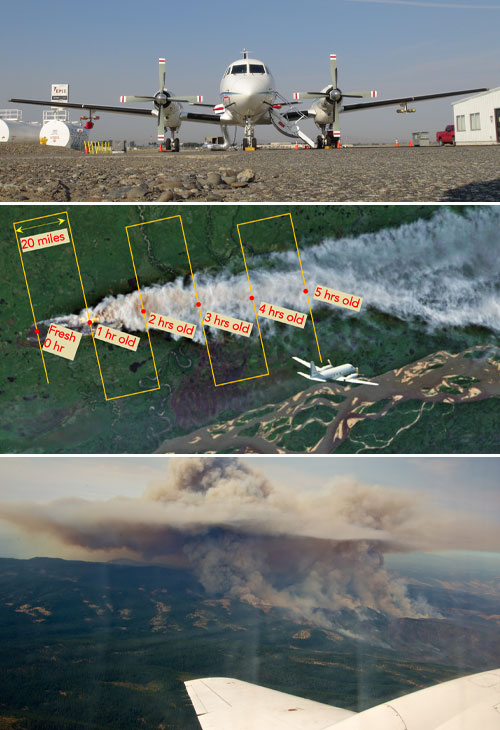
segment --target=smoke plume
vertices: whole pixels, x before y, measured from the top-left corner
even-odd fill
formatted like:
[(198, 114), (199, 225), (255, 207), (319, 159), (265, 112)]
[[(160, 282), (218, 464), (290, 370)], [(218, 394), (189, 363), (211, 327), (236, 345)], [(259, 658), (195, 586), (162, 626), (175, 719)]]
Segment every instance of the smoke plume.
[(208, 593), (237, 599), (262, 607), (279, 606), (292, 615), (328, 627), (333, 613), (344, 609), (357, 610), (369, 608), (389, 615), (419, 617), (433, 614), (426, 602), (410, 600), (403, 581), (392, 576), (384, 567), (384, 552), (393, 551), (460, 549), (500, 550), (500, 536), (493, 526), (436, 507), (423, 494), (357, 482), (354, 478), (336, 478), (327, 486), (295, 490), (286, 485), (275, 485), (240, 458), (206, 458), (172, 459), (165, 479), (148, 487), (141, 497), (92, 501), (72, 498), (43, 504), (0, 501), (0, 518), (31, 534), (45, 534), (67, 546), (81, 548), (83, 556), (125, 557), (183, 567), (194, 571)]

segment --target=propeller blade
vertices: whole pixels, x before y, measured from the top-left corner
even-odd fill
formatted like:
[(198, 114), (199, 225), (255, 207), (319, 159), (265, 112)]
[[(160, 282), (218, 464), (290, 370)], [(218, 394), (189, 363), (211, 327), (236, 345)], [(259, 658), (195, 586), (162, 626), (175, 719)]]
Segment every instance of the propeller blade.
[(158, 115), (157, 136), (158, 142), (162, 143), (165, 139), (165, 110), (164, 105), (160, 106)]
[(168, 100), (178, 102), (195, 103), (199, 103), (203, 102), (203, 96), (198, 95), (194, 95), (192, 96), (184, 96), (180, 97), (176, 96), (170, 96)]
[(163, 91), (165, 87), (165, 58), (159, 58), (159, 91)]
[(362, 91), (350, 92), (346, 93), (342, 92), (342, 96), (348, 98), (376, 98), (379, 93), (375, 90), (368, 91)]
[(134, 102), (149, 102), (154, 101), (154, 97), (150, 96), (121, 96), (119, 100), (123, 103)]
[(334, 139), (335, 145), (340, 138), (340, 123), (339, 104), (334, 102), (333, 109), (333, 125)]
[(328, 93), (319, 91), (317, 92), (294, 92), (292, 97), (296, 100), (303, 99), (314, 99), (320, 97), (324, 97), (328, 96)]
[(335, 89), (336, 88), (338, 87), (337, 82), (337, 77), (338, 73), (337, 68), (337, 58), (336, 54), (330, 54), (330, 68), (332, 83)]

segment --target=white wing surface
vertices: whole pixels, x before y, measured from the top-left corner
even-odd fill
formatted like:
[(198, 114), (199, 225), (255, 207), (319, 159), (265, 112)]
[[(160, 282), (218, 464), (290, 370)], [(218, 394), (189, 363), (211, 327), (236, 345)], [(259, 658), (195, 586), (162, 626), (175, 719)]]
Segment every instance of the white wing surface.
[(235, 679), (225, 678), (209, 678), (185, 682), (185, 685), (203, 730), (322, 730), (337, 724), (354, 715), (349, 711), (262, 687)]
[(190, 681), (185, 684), (203, 730), (328, 730), (333, 727), (337, 730), (500, 730), (500, 668), (442, 683), (395, 699), (357, 714), (338, 708), (307, 700), (233, 679), (213, 678)]

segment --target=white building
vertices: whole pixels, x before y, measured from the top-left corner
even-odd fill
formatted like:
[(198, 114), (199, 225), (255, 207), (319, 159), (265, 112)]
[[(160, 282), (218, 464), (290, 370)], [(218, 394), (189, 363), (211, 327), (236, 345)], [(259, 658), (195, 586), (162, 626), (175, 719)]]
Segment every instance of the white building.
[(500, 86), (456, 102), (452, 104), (454, 111), (455, 135), (455, 141), (457, 145), (464, 144), (493, 144), (500, 143)]

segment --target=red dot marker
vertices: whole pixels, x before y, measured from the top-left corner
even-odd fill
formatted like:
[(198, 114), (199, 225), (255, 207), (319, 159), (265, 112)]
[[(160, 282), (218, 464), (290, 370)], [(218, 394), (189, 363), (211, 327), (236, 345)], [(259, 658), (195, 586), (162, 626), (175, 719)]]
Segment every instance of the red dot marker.
[(248, 298), (252, 301), (254, 300), (254, 296), (252, 295)]
[(33, 331), (37, 334), (39, 334), (40, 330), (37, 328)]
[(90, 318), (87, 323), (89, 324), (87, 325), (92, 325), (92, 321)]
[(306, 294), (308, 293), (308, 289), (306, 288), (302, 291)]
[(201, 302), (198, 301), (196, 304), (197, 307), (201, 307)]
[(142, 314), (146, 313), (146, 309), (142, 308), (141, 311), (141, 313), (144, 313)]

